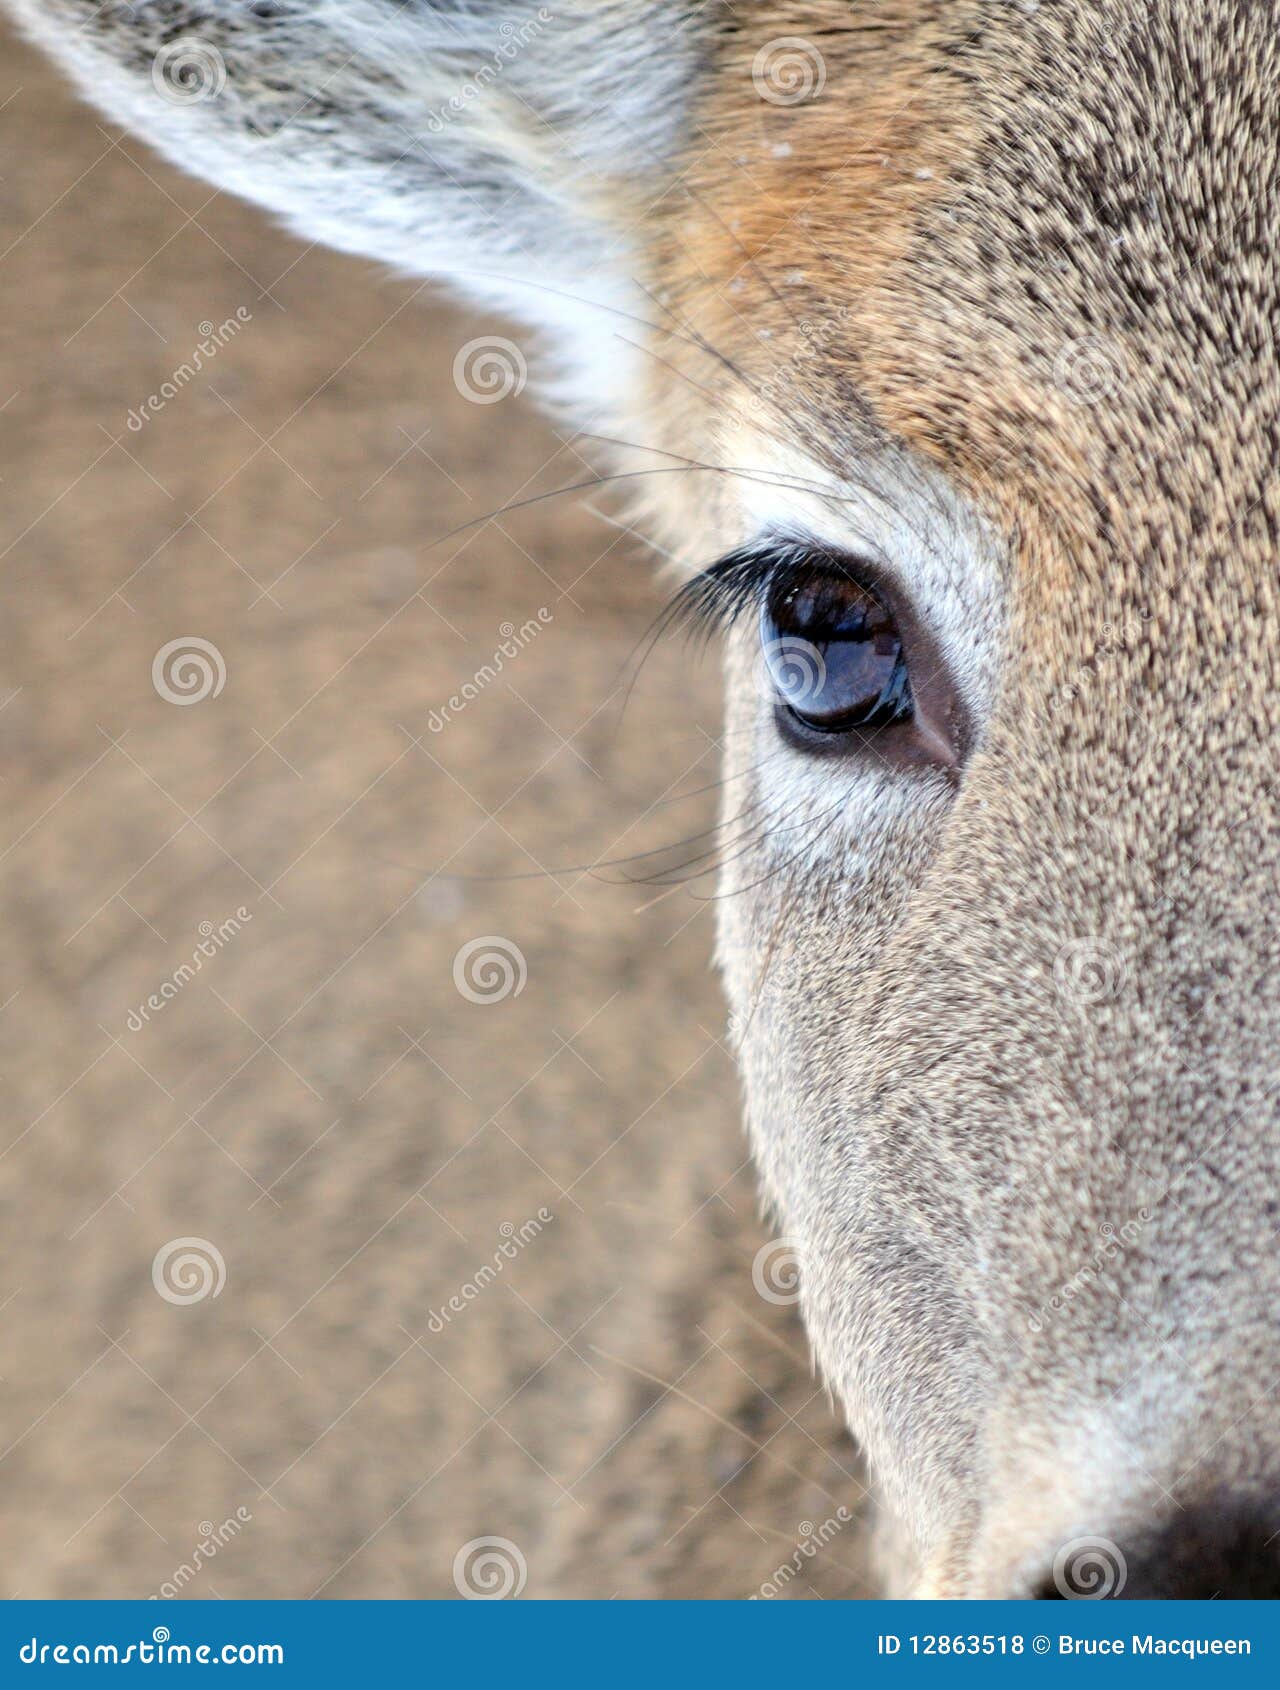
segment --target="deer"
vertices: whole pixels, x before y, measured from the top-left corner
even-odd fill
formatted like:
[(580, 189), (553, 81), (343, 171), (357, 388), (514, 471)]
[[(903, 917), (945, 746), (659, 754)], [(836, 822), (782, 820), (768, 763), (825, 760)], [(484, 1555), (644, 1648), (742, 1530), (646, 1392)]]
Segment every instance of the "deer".
[(1280, 149), (1272, 95), (1280, 70), (1274, 9), (1230, 0), (553, 0), (3, 0), (92, 102), (184, 168), (271, 211), (301, 235), (443, 283), (524, 323), (548, 350), (547, 402), (579, 427), (673, 574), (673, 617), (717, 634), (723, 651), (725, 718), (717, 946), (764, 1203), (795, 1254), (814, 1359), (871, 1463), (892, 1593), (954, 1598), (1280, 1596), (1280, 1150), (1276, 735), (1279, 722)]

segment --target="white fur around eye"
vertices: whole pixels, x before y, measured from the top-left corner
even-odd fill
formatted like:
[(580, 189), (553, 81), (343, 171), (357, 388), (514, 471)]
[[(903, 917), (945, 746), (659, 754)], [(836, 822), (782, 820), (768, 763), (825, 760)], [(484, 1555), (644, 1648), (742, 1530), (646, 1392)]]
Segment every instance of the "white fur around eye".
[(747, 539), (771, 532), (871, 559), (896, 585), (921, 622), (938, 643), (979, 740), (994, 700), (1004, 633), (1005, 603), (998, 545), (987, 524), (939, 477), (901, 454), (868, 456), (840, 481), (797, 450), (788, 451), (747, 438), (731, 443), (734, 464), (760, 466), (735, 480)]
[[(979, 744), (994, 701), (1003, 638), (1004, 600), (998, 550), (984, 524), (944, 484), (903, 460), (867, 462), (856, 478), (840, 484), (798, 453), (783, 456), (773, 444), (766, 453), (748, 441), (735, 444), (735, 462), (760, 466), (734, 479), (747, 541), (771, 533), (868, 558), (895, 586), (935, 641), (969, 717), (975, 745)], [(757, 820), (760, 845), (740, 861), (747, 878), (761, 862), (840, 866), (846, 874), (884, 850), (887, 835), (901, 830), (908, 839), (928, 814), (944, 812), (955, 788), (939, 771), (890, 766), (867, 744), (842, 757), (815, 757), (788, 744), (777, 731), (773, 693), (759, 684), (759, 631), (746, 617), (730, 637), (726, 661), (726, 816), (741, 808)]]

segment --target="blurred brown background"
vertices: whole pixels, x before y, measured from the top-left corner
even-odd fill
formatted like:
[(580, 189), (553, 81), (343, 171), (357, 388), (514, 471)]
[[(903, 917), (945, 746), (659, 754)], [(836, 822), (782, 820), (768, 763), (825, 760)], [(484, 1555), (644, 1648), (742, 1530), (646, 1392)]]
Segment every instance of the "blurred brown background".
[[(471, 403), (452, 376), (458, 348), (478, 336), (511, 336), (538, 382), (539, 349), (518, 329), (294, 240), (103, 126), (31, 52), (0, 32), (0, 792), (5, 946), (0, 954), (0, 1204), (0, 1486), (6, 1596), (414, 1597), (456, 1594), (458, 1552), (491, 1535), (526, 1596), (722, 1596), (863, 1594), (856, 1455), (813, 1378), (795, 1311), (752, 1288), (759, 1226), (711, 958), (713, 885), (621, 885), (622, 873), (544, 873), (670, 845), (711, 825), (718, 717), (714, 666), (665, 641), (644, 666), (624, 713), (628, 660), (663, 602), (652, 563), (604, 495), (572, 495), (487, 514), (591, 474), (572, 441), (536, 415), (528, 396)], [(219, 692), (175, 705), (152, 680), (157, 652), (197, 639)], [(541, 609), (544, 623), (440, 732), (432, 715)], [(132, 429), (127, 419), (237, 310), (239, 327), (163, 407)], [(525, 985), (503, 995), (501, 969), (455, 986), (455, 956), (482, 937)], [(178, 668), (161, 685), (202, 687), (199, 670)]]

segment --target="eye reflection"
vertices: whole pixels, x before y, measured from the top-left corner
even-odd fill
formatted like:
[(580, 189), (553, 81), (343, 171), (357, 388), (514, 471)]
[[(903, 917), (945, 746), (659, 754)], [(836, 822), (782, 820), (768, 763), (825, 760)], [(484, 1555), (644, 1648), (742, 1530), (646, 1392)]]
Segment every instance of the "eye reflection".
[(777, 697), (798, 720), (816, 731), (834, 733), (871, 729), (910, 719), (914, 709), (902, 641), (892, 616), (876, 595), (844, 575), (819, 573), (785, 582), (770, 594), (762, 610), (760, 634), (764, 662)]

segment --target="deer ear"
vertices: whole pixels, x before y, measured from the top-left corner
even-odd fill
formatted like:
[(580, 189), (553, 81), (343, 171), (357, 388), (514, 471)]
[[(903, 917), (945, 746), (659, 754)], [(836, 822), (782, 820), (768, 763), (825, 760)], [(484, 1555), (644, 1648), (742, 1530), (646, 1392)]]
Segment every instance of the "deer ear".
[(617, 310), (633, 309), (628, 233), (666, 181), (701, 48), (692, 29), (674, 28), (671, 0), (555, 0), (554, 7), (513, 0), (239, 0), (0, 0), (71, 73), (86, 96), (181, 166), (280, 214), (299, 234), (418, 273), (448, 277), (563, 335), (572, 362), (590, 361), (596, 387), (610, 379), (598, 356), (617, 335)]

